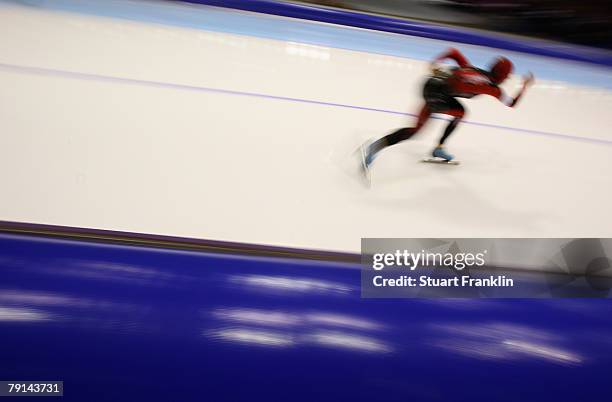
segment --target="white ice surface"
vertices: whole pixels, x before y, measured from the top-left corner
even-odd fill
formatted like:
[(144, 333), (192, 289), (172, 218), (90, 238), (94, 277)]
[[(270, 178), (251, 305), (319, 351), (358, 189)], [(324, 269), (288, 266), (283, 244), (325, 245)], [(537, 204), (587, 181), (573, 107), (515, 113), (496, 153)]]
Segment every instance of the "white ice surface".
[[(342, 251), (359, 251), (361, 237), (611, 237), (612, 92), (556, 82), (538, 81), (516, 109), (507, 108), (490, 97), (466, 101), (471, 122), (499, 125), (504, 129), (464, 123), (449, 140), (449, 150), (463, 162), (459, 167), (417, 163), (432, 147), (444, 126), (441, 120), (433, 120), (417, 139), (385, 151), (375, 163), (371, 190), (360, 184), (353, 152), (362, 141), (414, 122), (411, 116), (296, 101), (309, 100), (411, 113), (418, 110), (420, 85), (427, 72), (423, 61), (192, 29), (34, 9), (0, 4), (0, 167), (0, 220), (30, 222)], [(203, 87), (292, 98), (288, 100), (207, 91)], [(546, 136), (507, 128), (544, 131), (562, 136)], [(512, 93), (518, 86), (517, 77), (504, 86)]]

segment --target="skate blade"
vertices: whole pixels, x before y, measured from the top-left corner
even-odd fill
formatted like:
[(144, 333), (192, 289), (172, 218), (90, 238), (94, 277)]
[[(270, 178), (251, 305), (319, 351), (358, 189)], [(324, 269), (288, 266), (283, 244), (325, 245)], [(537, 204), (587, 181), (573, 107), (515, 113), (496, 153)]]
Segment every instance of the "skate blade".
[(371, 175), (370, 168), (367, 166), (366, 161), (366, 146), (364, 143), (359, 149), (360, 156), (361, 160), (361, 172), (364, 178), (365, 182), (365, 183), (369, 188), (371, 185)]
[(459, 161), (455, 160), (451, 160), (449, 161), (442, 158), (425, 158), (421, 160), (421, 162), (430, 163), (442, 164), (449, 165), (459, 165), (460, 163)]

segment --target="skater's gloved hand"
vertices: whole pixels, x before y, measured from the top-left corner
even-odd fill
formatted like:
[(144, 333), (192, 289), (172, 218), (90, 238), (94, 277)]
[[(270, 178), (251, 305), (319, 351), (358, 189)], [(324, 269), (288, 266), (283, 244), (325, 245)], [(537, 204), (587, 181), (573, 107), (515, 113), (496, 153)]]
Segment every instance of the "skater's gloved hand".
[(533, 84), (534, 82), (534, 75), (530, 72), (523, 77), (524, 82), (523, 83), (523, 87), (525, 87), (525, 88)]

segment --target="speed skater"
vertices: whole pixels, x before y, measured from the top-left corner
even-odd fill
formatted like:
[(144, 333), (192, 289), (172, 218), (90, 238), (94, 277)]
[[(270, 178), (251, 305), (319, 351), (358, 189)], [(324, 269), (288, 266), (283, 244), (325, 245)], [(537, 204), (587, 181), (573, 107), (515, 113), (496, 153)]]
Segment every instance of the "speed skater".
[[(456, 98), (471, 98), (477, 95), (489, 95), (498, 99), (507, 106), (514, 107), (534, 79), (531, 73), (524, 77), (522, 88), (514, 98), (507, 96), (499, 86), (513, 72), (513, 63), (508, 59), (502, 56), (495, 59), (488, 70), (481, 69), (473, 66), (461, 52), (456, 49), (451, 48), (432, 61), (430, 65), (432, 74), (425, 82), (422, 93), (425, 102), (417, 116), (416, 126), (402, 128), (377, 140), (364, 149), (364, 168), (369, 169), (375, 158), (381, 150), (405, 140), (409, 139), (421, 129), (433, 113), (444, 114), (452, 117), (437, 145), (432, 152), (432, 156), (442, 161), (450, 162), (454, 157), (445, 151), (444, 144), (462, 120), (465, 114), (465, 108)], [(458, 65), (446, 70), (439, 67), (439, 63), (447, 59), (455, 61)]]

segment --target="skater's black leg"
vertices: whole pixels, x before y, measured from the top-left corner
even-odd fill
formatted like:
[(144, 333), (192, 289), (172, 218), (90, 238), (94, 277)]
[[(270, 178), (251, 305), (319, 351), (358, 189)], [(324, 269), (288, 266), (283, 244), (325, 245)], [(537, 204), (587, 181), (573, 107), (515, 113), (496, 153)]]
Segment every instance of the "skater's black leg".
[(370, 145), (369, 151), (374, 154), (378, 152), (386, 147), (394, 145), (400, 142), (408, 139), (412, 137), (415, 133), (415, 128), (401, 128), (392, 133), (385, 136), (379, 139)]
[(450, 121), (445, 129), (443, 134), (439, 142), (439, 147), (442, 147), (445, 142), (448, 138), (454, 131), (458, 125), (462, 120), (465, 114), (465, 109), (458, 101), (454, 100), (452, 107), (448, 110), (444, 111), (443, 113), (454, 117), (454, 119)]
[(429, 107), (426, 104), (421, 110), (418, 117), (417, 124), (415, 127), (408, 127), (399, 129), (394, 132), (383, 137), (371, 144), (368, 150), (368, 160), (371, 161), (378, 152), (387, 147), (409, 139), (421, 129), (430, 116), (431, 114)]
[(443, 145), (447, 139), (452, 133), (455, 129), (461, 120), (463, 118), (457, 117), (450, 121), (449, 123), (444, 131), (444, 132), (439, 142), (439, 146), (443, 146)]

